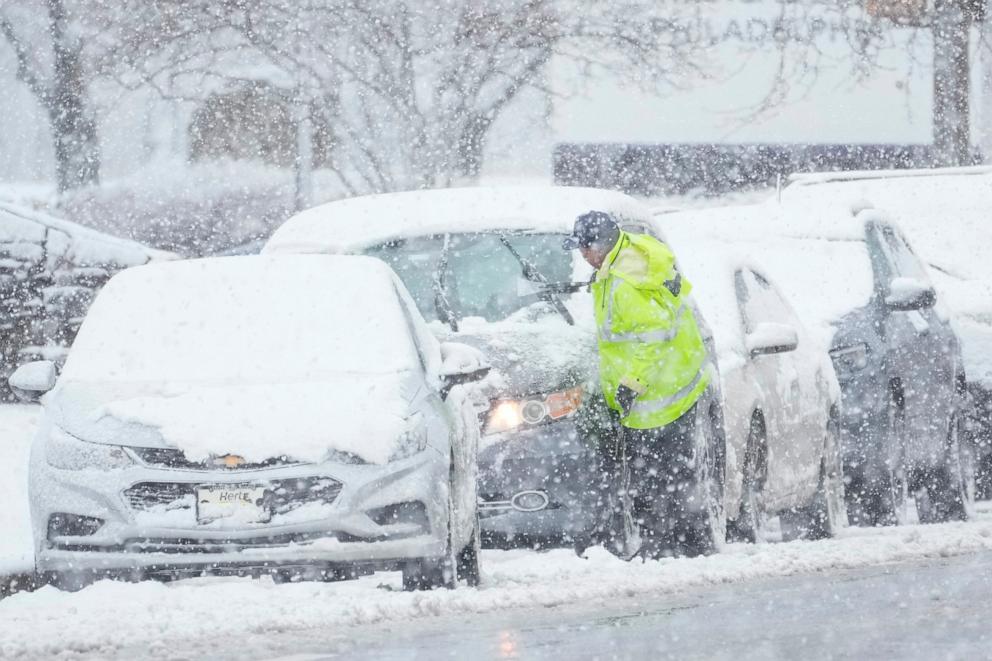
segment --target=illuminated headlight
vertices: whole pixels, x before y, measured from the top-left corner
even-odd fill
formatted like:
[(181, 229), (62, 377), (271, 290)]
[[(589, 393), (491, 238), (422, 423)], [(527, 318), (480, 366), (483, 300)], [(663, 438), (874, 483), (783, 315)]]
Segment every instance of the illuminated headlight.
[(530, 427), (562, 419), (573, 415), (581, 405), (584, 390), (579, 387), (568, 390), (520, 400), (499, 400), (495, 402), (488, 415), (484, 430), (484, 434), (496, 434), (515, 430), (521, 427)]
[(866, 368), (868, 364), (868, 347), (864, 342), (850, 346), (837, 348), (830, 351), (830, 355), (835, 368), (839, 375), (848, 374), (862, 370)]
[(47, 441), (45, 449), (45, 457), (50, 466), (64, 470), (119, 470), (133, 465), (133, 461), (121, 447), (83, 441), (78, 439), (54, 427)]

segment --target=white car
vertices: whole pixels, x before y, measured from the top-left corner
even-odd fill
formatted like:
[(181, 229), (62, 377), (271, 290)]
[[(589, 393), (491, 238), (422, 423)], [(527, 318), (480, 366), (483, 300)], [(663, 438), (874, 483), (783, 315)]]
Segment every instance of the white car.
[(655, 218), (671, 242), (714, 335), (720, 374), (727, 447), (726, 504), (729, 540), (757, 542), (769, 517), (779, 515), (783, 539), (830, 537), (847, 524), (838, 433), (840, 389), (827, 353), (815, 345), (788, 301), (759, 266), (748, 255), (727, 244), (698, 238), (691, 223), (683, 223), (666, 214)]
[(487, 369), (476, 349), (435, 341), (399, 279), (381, 260), (310, 255), (218, 258), (138, 267), (114, 276), (96, 299), (57, 382), (53, 364), (43, 361), (22, 366), (9, 381), (25, 397), (42, 398), (44, 414), (32, 451), (29, 476), (37, 570), (59, 586), (75, 587), (102, 576), (177, 577), (207, 573), (250, 575), (271, 574), (278, 581), (312, 578), (335, 580), (382, 569), (402, 570), (405, 589), (455, 585), (456, 576), (477, 583), (479, 534), (476, 501), (477, 424), (462, 383), (485, 376)]

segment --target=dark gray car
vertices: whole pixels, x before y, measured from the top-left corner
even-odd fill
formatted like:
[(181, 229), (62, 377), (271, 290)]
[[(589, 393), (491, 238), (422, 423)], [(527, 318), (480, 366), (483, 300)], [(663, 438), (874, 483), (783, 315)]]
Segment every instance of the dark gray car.
[(936, 296), (924, 266), (897, 228), (874, 216), (865, 221), (865, 240), (872, 263), (874, 294), (866, 306), (851, 311), (840, 322), (831, 353), (842, 390), (843, 430), (849, 511), (855, 522), (877, 524), (899, 519), (907, 491), (915, 495), (919, 519), (924, 523), (966, 518), (958, 440), (959, 414), (965, 380), (960, 345), (947, 317), (936, 305)]

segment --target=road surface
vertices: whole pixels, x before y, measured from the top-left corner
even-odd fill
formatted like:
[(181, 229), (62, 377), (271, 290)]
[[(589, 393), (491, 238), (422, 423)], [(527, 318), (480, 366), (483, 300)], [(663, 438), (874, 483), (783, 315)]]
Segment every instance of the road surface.
[(975, 555), (811, 576), (799, 576), (697, 590), (664, 598), (643, 598), (577, 607), (519, 611), (507, 616), (447, 618), (407, 625), (352, 630), (346, 639), (329, 632), (314, 632), (292, 644), (295, 660), (375, 658), (379, 661), (521, 659), (545, 660), (574, 659), (816, 659), (980, 659), (992, 657), (992, 552)]

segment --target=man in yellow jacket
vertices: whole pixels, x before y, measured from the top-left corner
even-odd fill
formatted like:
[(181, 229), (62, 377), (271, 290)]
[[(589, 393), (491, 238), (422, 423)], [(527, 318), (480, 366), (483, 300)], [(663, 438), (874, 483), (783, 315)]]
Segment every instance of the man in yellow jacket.
[(579, 217), (563, 247), (578, 250), (597, 271), (592, 287), (600, 358), (600, 380), (607, 405), (618, 415), (621, 426), (617, 442), (604, 449), (604, 464), (618, 497), (612, 519), (633, 519), (633, 542), (625, 538), (623, 554), (650, 557), (705, 554), (714, 551), (713, 530), (708, 522), (696, 468), (696, 405), (711, 381), (707, 350), (687, 298), (691, 287), (678, 270), (674, 255), (665, 244), (650, 236), (623, 232), (609, 214), (593, 211)]

